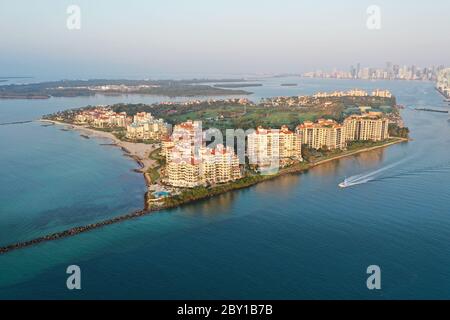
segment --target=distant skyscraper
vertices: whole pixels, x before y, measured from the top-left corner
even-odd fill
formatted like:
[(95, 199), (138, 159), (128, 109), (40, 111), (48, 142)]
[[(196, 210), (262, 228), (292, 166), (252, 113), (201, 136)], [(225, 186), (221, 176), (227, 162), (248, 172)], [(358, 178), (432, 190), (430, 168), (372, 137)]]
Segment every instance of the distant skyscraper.
[(386, 62), (386, 69), (387, 71), (391, 71), (392, 69), (392, 62), (388, 62), (390, 61)]
[(350, 70), (351, 78), (355, 79), (356, 77), (356, 70), (353, 65), (350, 67)]
[(398, 78), (399, 74), (400, 67), (398, 66), (400, 65), (394, 65), (393, 68), (394, 78)]
[(386, 70), (388, 78), (390, 79), (394, 77), (393, 67), (392, 62), (389, 62), (389, 60), (386, 64)]

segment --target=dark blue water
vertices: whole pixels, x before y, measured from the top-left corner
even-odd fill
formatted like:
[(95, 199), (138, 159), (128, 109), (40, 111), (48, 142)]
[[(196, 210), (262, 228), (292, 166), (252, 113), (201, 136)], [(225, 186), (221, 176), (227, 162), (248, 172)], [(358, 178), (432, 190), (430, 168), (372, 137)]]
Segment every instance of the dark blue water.
[[(388, 88), (398, 97), (398, 102), (407, 106), (403, 113), (406, 124), (410, 127), (414, 141), (340, 160), (317, 167), (305, 174), (282, 177), (245, 190), (229, 193), (213, 199), (129, 221), (63, 240), (48, 243), (0, 256), (0, 298), (150, 298), (157, 299), (238, 298), (327, 299), (450, 298), (450, 187), (450, 126), (448, 115), (414, 111), (414, 107), (444, 108), (444, 104), (431, 83), (409, 82), (366, 82), (311, 80), (299, 80), (299, 87), (280, 87), (279, 83), (292, 82), (292, 79), (269, 80), (264, 87), (254, 88), (254, 99), (275, 95), (308, 94), (319, 91), (360, 87), (369, 89)], [(0, 243), (29, 238), (45, 232), (118, 213), (141, 205), (143, 183), (140, 177), (129, 170), (136, 165), (123, 157), (118, 150), (99, 146), (100, 141), (82, 139), (77, 134), (34, 124), (0, 127), (0, 147), (3, 155), (0, 160)], [(0, 101), (0, 118), (25, 119), (60, 108), (88, 104), (82, 98), (45, 101)], [(82, 268), (82, 291), (72, 293), (65, 288), (65, 268), (75, 263)], [(366, 268), (374, 263), (382, 268), (382, 292), (369, 292), (366, 287)], [(345, 178), (363, 174), (373, 179), (352, 188), (341, 189), (336, 186)], [(137, 101), (144, 97), (122, 98)]]

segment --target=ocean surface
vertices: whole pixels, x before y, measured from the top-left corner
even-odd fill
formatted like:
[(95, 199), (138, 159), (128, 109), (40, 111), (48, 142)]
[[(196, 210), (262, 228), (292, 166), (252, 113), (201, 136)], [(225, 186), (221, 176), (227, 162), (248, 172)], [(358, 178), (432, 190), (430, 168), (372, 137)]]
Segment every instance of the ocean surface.
[[(387, 88), (397, 96), (398, 103), (407, 106), (402, 112), (406, 125), (411, 129), (413, 141), (339, 160), (317, 167), (304, 174), (281, 177), (248, 189), (228, 193), (212, 199), (157, 213), (76, 236), (0, 255), (0, 299), (30, 298), (39, 299), (121, 298), (162, 299), (450, 299), (450, 124), (447, 114), (415, 111), (416, 106), (449, 109), (430, 82), (321, 80), (290, 78), (266, 78), (262, 87), (249, 88), (254, 100), (269, 96), (311, 94), (318, 91)], [(104, 140), (81, 138), (78, 132), (61, 130), (61, 126), (43, 126), (38, 122), (0, 126), (0, 246), (93, 222), (142, 208), (145, 186), (142, 176), (132, 171), (137, 164), (122, 155), (120, 149), (104, 145)], [(33, 120), (54, 111), (94, 104), (106, 104), (118, 102), (157, 102), (168, 98), (137, 96), (109, 97), (98, 96), (87, 98), (56, 98), (48, 100), (0, 100), (0, 123)], [(366, 268), (371, 265), (380, 265), (382, 272), (382, 291), (372, 292), (366, 288)], [(69, 291), (66, 287), (66, 267), (75, 264), (82, 269), (82, 291)], [(337, 186), (346, 177), (358, 183), (344, 190)], [(283, 87), (279, 84), (297, 82), (298, 87)]]

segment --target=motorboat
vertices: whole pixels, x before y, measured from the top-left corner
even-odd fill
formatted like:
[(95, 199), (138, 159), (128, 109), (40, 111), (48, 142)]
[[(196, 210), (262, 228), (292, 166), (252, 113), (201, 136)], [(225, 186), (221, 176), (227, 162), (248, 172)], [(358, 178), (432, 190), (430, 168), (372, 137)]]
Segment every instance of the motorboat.
[(339, 185), (340, 188), (345, 188), (350, 187), (350, 184), (347, 178), (345, 178), (345, 180), (341, 183)]

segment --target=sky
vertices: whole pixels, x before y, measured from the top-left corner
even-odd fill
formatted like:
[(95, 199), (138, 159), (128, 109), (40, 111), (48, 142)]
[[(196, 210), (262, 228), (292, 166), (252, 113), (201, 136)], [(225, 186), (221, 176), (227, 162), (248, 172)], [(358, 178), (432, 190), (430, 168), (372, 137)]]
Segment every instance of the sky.
[[(123, 77), (154, 78), (166, 74), (183, 74), (188, 75), (297, 73), (320, 69), (327, 70), (334, 68), (345, 70), (359, 62), (366, 66), (382, 67), (388, 61), (403, 65), (450, 65), (450, 0), (419, 1), (415, 0), (313, 0), (126, 0), (38, 0), (0, 0), (0, 76), (25, 76), (67, 78)], [(80, 30), (68, 30), (66, 9), (70, 5), (80, 6)], [(367, 27), (367, 8), (376, 4), (380, 9), (380, 29), (373, 30)]]

